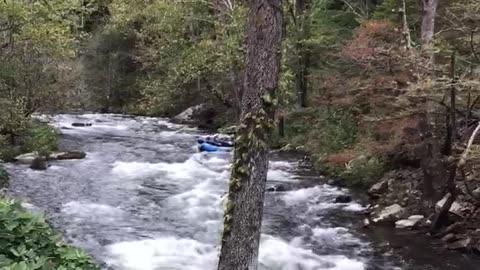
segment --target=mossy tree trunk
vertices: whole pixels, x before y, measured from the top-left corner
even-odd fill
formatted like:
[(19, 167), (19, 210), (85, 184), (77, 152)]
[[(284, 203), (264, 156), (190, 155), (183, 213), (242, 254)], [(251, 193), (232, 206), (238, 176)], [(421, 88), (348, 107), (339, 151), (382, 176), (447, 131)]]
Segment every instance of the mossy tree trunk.
[(273, 129), (274, 117), (276, 102), (275, 95), (279, 80), (281, 51), (282, 21), (282, 0), (248, 0), (247, 45), (244, 79), (243, 85), (244, 89), (241, 118), (236, 142), (232, 173), (230, 181), (228, 200), (225, 210), (221, 252), (218, 266), (218, 270), (256, 270), (258, 262), (258, 253), (263, 212), (264, 197), (268, 166), (269, 139)]

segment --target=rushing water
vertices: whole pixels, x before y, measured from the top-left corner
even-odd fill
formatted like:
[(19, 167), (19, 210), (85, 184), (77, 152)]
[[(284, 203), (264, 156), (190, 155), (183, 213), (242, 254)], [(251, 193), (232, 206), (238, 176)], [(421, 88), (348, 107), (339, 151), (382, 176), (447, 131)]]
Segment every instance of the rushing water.
[[(87, 159), (52, 162), (48, 171), (33, 171), (22, 165), (9, 165), (12, 176), (11, 193), (27, 201), (36, 208), (46, 212), (55, 226), (61, 231), (67, 240), (93, 254), (105, 269), (132, 270), (214, 270), (217, 261), (222, 214), (222, 202), (226, 191), (231, 157), (229, 153), (196, 153), (195, 138), (201, 131), (170, 123), (162, 119), (113, 115), (85, 114), (54, 116), (51, 123), (62, 130), (62, 148), (70, 150), (82, 150), (87, 152)], [(415, 251), (395, 252), (383, 238), (384, 234), (370, 235), (361, 230), (359, 222), (363, 208), (359, 203), (337, 204), (333, 203), (335, 197), (348, 192), (325, 184), (293, 160), (274, 155), (268, 176), (268, 185), (283, 184), (291, 191), (267, 193), (259, 259), (261, 270), (297, 270), (438, 269), (475, 269), (468, 259), (457, 260), (441, 259), (433, 250), (421, 255)], [(73, 128), (71, 122), (92, 122), (93, 127)]]

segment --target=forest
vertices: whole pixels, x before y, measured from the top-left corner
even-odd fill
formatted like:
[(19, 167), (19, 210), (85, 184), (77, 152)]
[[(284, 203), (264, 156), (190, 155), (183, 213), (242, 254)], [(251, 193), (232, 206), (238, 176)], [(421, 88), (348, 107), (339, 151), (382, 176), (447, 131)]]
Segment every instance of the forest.
[[(46, 156), (59, 149), (60, 131), (39, 120), (38, 115), (94, 113), (169, 118), (173, 118), (188, 109), (195, 108), (192, 122), (177, 120), (178, 124), (190, 124), (204, 130), (234, 134), (235, 150), (223, 223), (222, 246), (218, 269), (256, 269), (269, 155), (270, 150), (300, 154), (318, 175), (326, 176), (333, 186), (347, 187), (368, 196), (370, 207), (366, 210), (365, 227), (371, 223), (401, 227), (413, 216), (422, 216), (409, 226), (427, 235), (432, 242), (439, 240), (449, 249), (471, 254), (480, 254), (480, 151), (478, 133), (480, 129), (480, 2), (476, 0), (189, 0), (2, 0), (0, 6), (0, 185), (8, 189), (8, 166), (18, 155), (35, 151)], [(94, 261), (84, 252), (66, 245), (43, 218), (27, 215), (17, 202), (0, 195), (0, 269), (96, 269)], [(242, 236), (253, 233), (253, 240)]]

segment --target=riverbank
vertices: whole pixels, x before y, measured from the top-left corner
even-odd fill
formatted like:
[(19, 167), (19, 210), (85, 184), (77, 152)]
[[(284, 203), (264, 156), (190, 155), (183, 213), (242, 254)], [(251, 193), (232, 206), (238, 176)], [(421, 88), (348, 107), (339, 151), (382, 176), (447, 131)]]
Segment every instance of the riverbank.
[[(435, 154), (425, 157), (425, 142), (420, 138), (419, 121), (415, 116), (384, 121), (382, 125), (376, 124), (367, 128), (364, 122), (357, 120), (352, 112), (347, 110), (335, 110), (325, 111), (317, 109), (306, 109), (293, 112), (285, 117), (284, 137), (278, 140), (283, 150), (296, 150), (304, 153), (318, 173), (334, 179), (330, 183), (342, 187), (350, 187), (369, 196), (369, 206), (364, 223), (376, 226), (394, 227), (400, 230), (414, 230), (431, 238), (432, 245), (469, 254), (480, 254), (480, 218), (477, 206), (480, 198), (480, 172), (477, 167), (480, 152), (477, 144), (472, 145), (465, 165), (455, 173), (448, 166), (457, 162), (465, 146), (459, 141), (450, 157)], [(449, 202), (448, 177), (453, 178), (456, 191), (454, 202)], [(425, 193), (425, 183), (429, 178), (433, 178), (430, 198)], [(432, 146), (440, 141), (431, 141)]]
[(8, 188), (8, 174), (5, 170), (2, 163), (0, 163), (0, 233), (0, 268), (5, 269), (71, 269), (94, 270), (98, 269), (91, 257), (79, 249), (67, 245), (62, 239), (52, 228), (43, 215), (39, 213), (33, 213), (24, 208), (20, 203), (12, 199), (5, 197), (5, 189)]
[[(374, 229), (378, 226), (386, 226), (404, 230), (413, 230), (433, 238), (431, 242), (444, 248), (471, 254), (480, 254), (480, 224), (476, 206), (480, 192), (477, 174), (475, 170), (476, 151), (468, 161), (465, 171), (468, 175), (468, 181), (456, 181), (458, 192), (449, 212), (446, 216), (440, 213), (447, 200), (445, 175), (436, 178), (440, 182), (434, 183), (434, 196), (425, 200), (423, 185), (426, 176), (422, 167), (423, 143), (420, 137), (419, 121), (413, 116), (385, 121), (381, 124), (375, 123), (363, 128), (353, 112), (345, 109), (337, 109), (325, 110), (317, 108), (310, 108), (294, 111), (283, 116), (283, 130), (279, 130), (272, 136), (271, 145), (281, 151), (293, 151), (301, 153), (318, 173), (333, 179), (328, 183), (342, 187), (349, 187), (369, 196), (369, 207), (364, 223)], [(194, 110), (190, 110), (188, 124), (195, 124)], [(429, 158), (438, 164), (444, 162), (444, 157)], [(438, 165), (432, 170), (443, 170), (445, 165)], [(224, 133), (226, 129), (218, 129)], [(439, 221), (439, 215), (443, 220)]]

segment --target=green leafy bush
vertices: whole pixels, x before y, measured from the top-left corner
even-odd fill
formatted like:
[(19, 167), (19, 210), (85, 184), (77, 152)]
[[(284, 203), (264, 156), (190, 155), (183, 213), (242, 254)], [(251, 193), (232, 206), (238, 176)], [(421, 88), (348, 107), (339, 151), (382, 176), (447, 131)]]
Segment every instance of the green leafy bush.
[(24, 143), (22, 147), (24, 152), (37, 151), (41, 153), (47, 153), (58, 150), (58, 135), (56, 131), (51, 127), (44, 123), (32, 123), (26, 133), (24, 137)]
[(67, 246), (48, 224), (43, 216), (29, 214), (15, 201), (8, 199), (0, 199), (0, 269), (5, 270), (31, 270), (38, 269), (45, 270), (49, 269), (66, 270), (91, 270), (98, 269), (91, 258), (87, 254), (80, 250)]
[(357, 132), (355, 122), (351, 114), (348, 110), (309, 109), (303, 111), (295, 112), (287, 117), (285, 134), (286, 133), (285, 142), (295, 147), (302, 146), (308, 146), (307, 152), (320, 158), (325, 155), (338, 152), (347, 148), (353, 144), (356, 140), (356, 134)]
[(13, 143), (9, 136), (4, 136), (0, 135), (0, 159), (7, 161), (11, 161), (18, 155), (29, 152), (37, 151), (43, 154), (47, 154), (58, 149), (58, 134), (53, 128), (44, 123), (36, 122), (31, 122), (26, 125), (25, 129), (18, 133), (13, 141)]
[(340, 172), (340, 176), (345, 179), (353, 186), (361, 188), (368, 188), (379, 180), (383, 175), (385, 171), (384, 163), (379, 158), (372, 157), (361, 156), (347, 163), (345, 170)]

